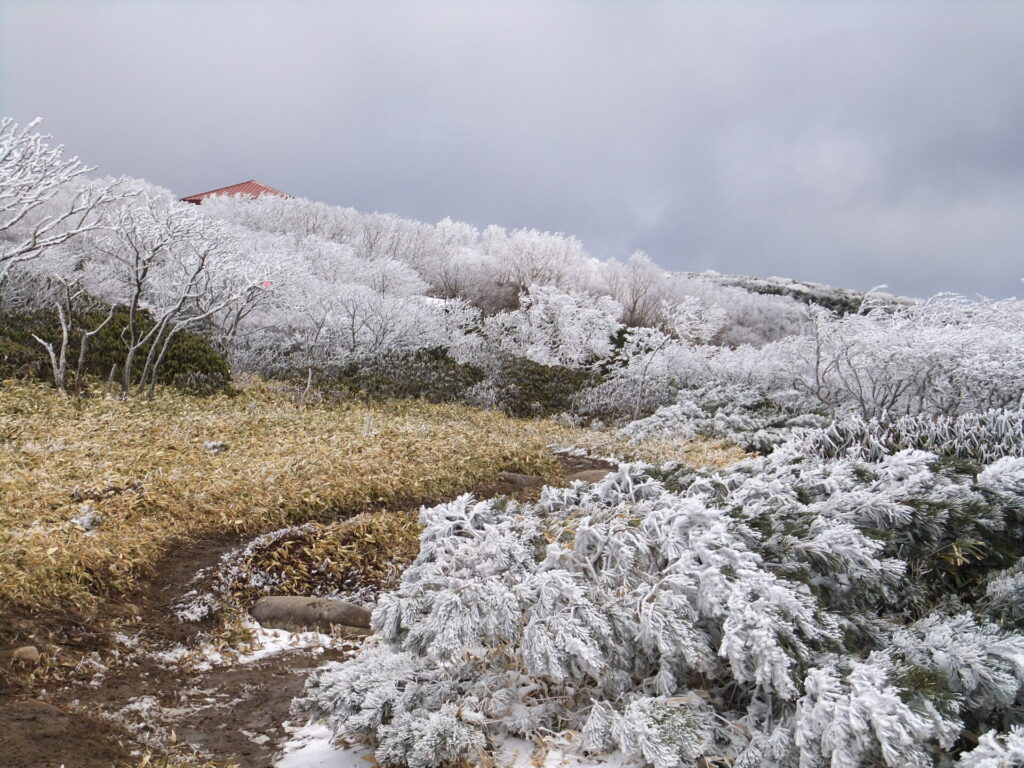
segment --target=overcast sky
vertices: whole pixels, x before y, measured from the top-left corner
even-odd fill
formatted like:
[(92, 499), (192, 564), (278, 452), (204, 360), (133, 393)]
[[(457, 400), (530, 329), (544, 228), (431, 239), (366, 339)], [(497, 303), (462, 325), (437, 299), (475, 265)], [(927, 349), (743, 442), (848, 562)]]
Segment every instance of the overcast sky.
[(862, 289), (884, 283), (896, 292), (921, 296), (944, 290), (1003, 297), (1024, 292), (1024, 2), (838, 3), (483, 2), (124, 2), (0, 0), (0, 112), (22, 121), (43, 115), (46, 130), (103, 173), (143, 177), (183, 195), (254, 178), (298, 196), (430, 221), (449, 216), (481, 226), (529, 227), (575, 234), (596, 257), (625, 257), (639, 248), (667, 268), (795, 277)]

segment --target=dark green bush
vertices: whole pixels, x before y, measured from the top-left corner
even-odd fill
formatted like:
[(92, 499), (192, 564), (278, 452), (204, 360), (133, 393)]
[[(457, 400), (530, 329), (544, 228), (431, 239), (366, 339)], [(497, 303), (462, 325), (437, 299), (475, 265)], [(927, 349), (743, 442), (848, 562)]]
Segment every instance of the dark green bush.
[(489, 379), (494, 406), (513, 416), (547, 416), (571, 410), (574, 398), (580, 391), (597, 383), (601, 377), (595, 372), (559, 366), (544, 365), (522, 358), (505, 360)]
[(44, 358), (45, 354), (33, 340), (34, 348), (18, 342), (3, 334), (4, 327), (0, 327), (0, 380), (11, 378), (37, 378), (40, 374), (41, 363), (45, 362)]
[(380, 399), (421, 397), (431, 402), (456, 402), (465, 400), (470, 389), (484, 378), (479, 368), (455, 362), (442, 348), (411, 352), (390, 354), (358, 362), (320, 373), (317, 381), (347, 394)]
[[(508, 358), (487, 373), (478, 367), (457, 363), (442, 348), (382, 356), (328, 369), (313, 369), (313, 387), (345, 396), (376, 399), (423, 398), (431, 402), (465, 402), (501, 410), (510, 415), (522, 417), (548, 416), (570, 410), (577, 393), (601, 380), (599, 374), (590, 371), (538, 364), (522, 358)], [(299, 371), (290, 371), (285, 377), (301, 387), (306, 379)]]
[[(52, 382), (52, 371), (47, 352), (33, 338), (33, 334), (57, 346), (62, 335), (56, 314), (51, 311), (41, 311), (28, 314), (0, 313), (0, 378), (30, 377)], [(160, 383), (174, 386), (185, 391), (201, 394), (222, 390), (230, 383), (230, 370), (226, 361), (206, 338), (184, 330), (174, 337), (160, 370)], [(123, 366), (127, 347), (122, 335), (128, 320), (127, 308), (119, 307), (110, 322), (97, 334), (90, 339), (84, 373), (90, 376), (107, 379), (114, 365)], [(81, 334), (72, 332), (68, 352), (68, 369), (71, 376), (77, 361)], [(79, 325), (90, 329), (101, 323), (108, 310), (97, 310), (82, 317)], [(137, 354), (136, 375), (140, 374), (149, 350), (147, 345)], [(143, 333), (153, 327), (153, 320), (147, 313), (140, 318), (140, 328)]]

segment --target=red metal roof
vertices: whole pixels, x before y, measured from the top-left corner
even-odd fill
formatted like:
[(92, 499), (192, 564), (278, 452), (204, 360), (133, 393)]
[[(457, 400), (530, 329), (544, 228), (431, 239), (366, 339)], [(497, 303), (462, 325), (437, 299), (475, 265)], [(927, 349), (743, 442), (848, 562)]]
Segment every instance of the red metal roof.
[(264, 195), (271, 195), (283, 197), (288, 197), (287, 194), (253, 179), (232, 185), (196, 194), (181, 198), (182, 201), (198, 204), (205, 198), (213, 195), (246, 196), (258, 197)]

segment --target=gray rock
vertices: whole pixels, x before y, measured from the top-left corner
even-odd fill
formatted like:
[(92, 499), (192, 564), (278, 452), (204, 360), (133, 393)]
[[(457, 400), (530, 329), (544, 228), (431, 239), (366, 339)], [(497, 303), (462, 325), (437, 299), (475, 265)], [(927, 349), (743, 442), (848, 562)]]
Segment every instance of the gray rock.
[(31, 645), (16, 648), (12, 653), (11, 656), (13, 660), (35, 663), (40, 660), (40, 653), (36, 647)]
[(259, 599), (249, 610), (250, 615), (264, 627), (299, 631), (305, 629), (316, 629), (327, 633), (334, 627), (340, 628), (344, 635), (369, 635), (370, 619), (370, 611), (360, 606), (340, 600), (294, 596), (272, 596)]
[(225, 442), (219, 441), (208, 441), (204, 443), (204, 448), (209, 454), (214, 455), (222, 453), (228, 450), (228, 446)]
[(535, 487), (543, 484), (543, 479), (539, 476), (523, 474), (505, 471), (498, 472), (499, 479), (503, 481), (519, 487)]
[(588, 483), (595, 483), (604, 479), (608, 474), (615, 470), (609, 469), (592, 469), (574, 473), (566, 477), (566, 482), (571, 483), (575, 481), (582, 481)]

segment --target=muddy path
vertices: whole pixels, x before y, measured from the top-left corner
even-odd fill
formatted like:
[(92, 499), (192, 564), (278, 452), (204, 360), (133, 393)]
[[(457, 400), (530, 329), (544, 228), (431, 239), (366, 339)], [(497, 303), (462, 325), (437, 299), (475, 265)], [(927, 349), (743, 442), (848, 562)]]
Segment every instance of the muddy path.
[[(162, 558), (150, 579), (125, 603), (105, 604), (89, 615), (3, 616), (5, 633), (16, 642), (34, 642), (48, 649), (41, 663), (7, 662), (8, 686), (0, 691), (0, 766), (10, 768), (100, 768), (138, 765), (145, 755), (189, 757), (215, 765), (271, 768), (289, 732), (291, 702), (301, 691), (308, 673), (328, 661), (345, 659), (359, 650), (357, 644), (341, 638), (278, 636), (258, 652), (235, 632), (226, 631), (222, 618), (183, 622), (174, 610), (188, 593), (208, 588), (221, 557), (254, 538), (225, 535), (185, 544)], [(559, 456), (562, 478), (612, 469), (607, 463), (589, 458)], [(481, 498), (530, 495), (513, 479), (500, 478), (475, 492)]]

